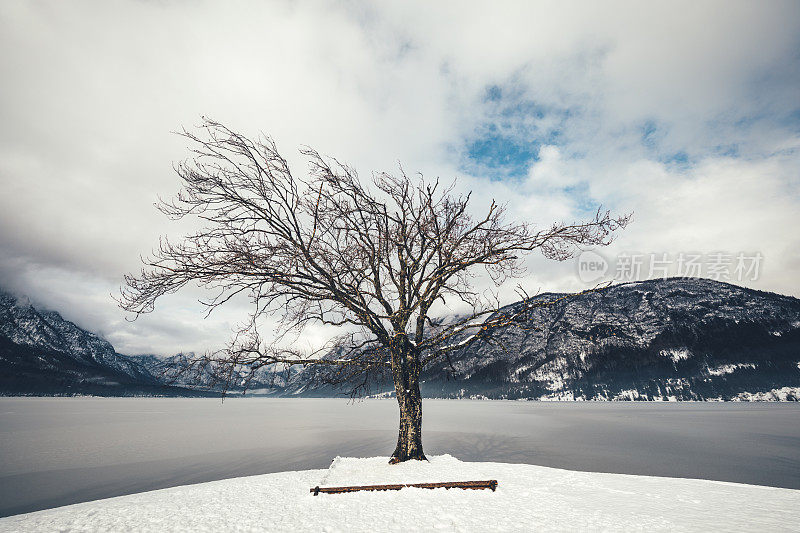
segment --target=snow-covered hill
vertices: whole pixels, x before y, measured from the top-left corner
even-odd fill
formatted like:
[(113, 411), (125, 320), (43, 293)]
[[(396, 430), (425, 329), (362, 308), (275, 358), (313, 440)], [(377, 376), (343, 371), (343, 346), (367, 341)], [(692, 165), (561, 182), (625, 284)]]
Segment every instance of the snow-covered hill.
[[(366, 459), (337, 458), (328, 469), (278, 473), (185, 486), (84, 503), (0, 519), (0, 530), (25, 532), (42, 531), (306, 531), (347, 532), (398, 531), (744, 531), (793, 531), (800, 520), (800, 491), (712, 481), (569, 471), (525, 464), (467, 463), (446, 455), (431, 458), (430, 462), (412, 462), (389, 466), (386, 456)], [(406, 488), (399, 491), (311, 495), (311, 487), (395, 483), (483, 480), (497, 479), (497, 490), (426, 489)]]
[[(452, 366), (445, 362), (424, 372), (423, 394), (427, 396), (559, 400), (800, 400), (800, 299), (758, 291), (705, 279), (672, 278), (616, 285), (605, 290), (564, 299), (551, 306), (533, 306), (520, 324), (507, 326), (495, 335), (492, 342), (481, 341), (451, 356)], [(293, 377), (285, 394), (332, 394), (330, 388), (310, 388), (303, 375)], [(500, 312), (513, 312), (529, 303), (554, 301), (565, 295), (548, 293), (506, 307)]]
[(56, 312), (36, 309), (29, 301), (18, 299), (7, 293), (0, 292), (0, 334), (15, 344), (41, 349), (64, 352), (80, 363), (100, 365), (118, 371), (135, 379), (146, 379), (149, 375), (145, 369), (117, 353), (109, 342), (94, 334), (80, 328), (73, 323), (64, 319)]
[(0, 393), (9, 394), (99, 394), (103, 395), (150, 394), (194, 394), (191, 392), (166, 387), (142, 365), (116, 352), (111, 344), (97, 335), (82, 329), (56, 312), (37, 309), (30, 302), (0, 291)]
[[(795, 401), (800, 399), (800, 300), (704, 279), (674, 278), (616, 285), (603, 291), (567, 298), (544, 308), (535, 304), (559, 299), (562, 294), (542, 294), (528, 302), (517, 302), (500, 311), (509, 313), (534, 303), (521, 323), (500, 329), (491, 342), (481, 341), (453, 354), (450, 362), (428, 368), (423, 375), (423, 394), (428, 397), (472, 397), (555, 400), (724, 400)], [(202, 367), (198, 372), (177, 375), (177, 364), (184, 354), (165, 359), (152, 356), (125, 357), (118, 354), (108, 342), (75, 326), (54, 312), (44, 312), (0, 292), (0, 363), (18, 393), (37, 392), (38, 383), (29, 377), (68, 374), (61, 382), (88, 369), (101, 368), (129, 382), (190, 387), (201, 393), (222, 389)], [(316, 368), (271, 369), (266, 366), (250, 379), (232, 382), (228, 392), (237, 393), (246, 388), (252, 393), (286, 396), (329, 396), (343, 393), (315, 381)], [(83, 383), (114, 381), (108, 373), (80, 378)], [(387, 382), (377, 389), (383, 395), (391, 394), (392, 386)], [(8, 380), (4, 380), (3, 390), (8, 391)], [(26, 364), (34, 370), (22, 372)]]
[[(444, 381), (445, 365), (428, 373), (431, 393), (437, 387), (446, 395), (459, 395), (462, 388), (468, 393), (510, 398), (529, 397), (548, 399), (747, 399), (760, 394), (763, 399), (780, 399), (780, 388), (796, 388), (785, 399), (797, 399), (800, 385), (800, 300), (709, 280), (676, 278), (618, 285), (606, 290), (563, 300), (550, 307), (533, 307), (522, 328), (508, 327), (496, 337), (496, 344), (481, 343), (459, 353), (453, 359), (457, 381)], [(558, 299), (558, 294), (543, 294), (534, 300), (545, 301)], [(513, 310), (525, 304), (521, 302), (509, 307)]]
[(232, 380), (225, 386), (226, 376), (216, 376), (208, 366), (191, 364), (192, 359), (196, 359), (196, 353), (182, 353), (166, 357), (160, 357), (153, 355), (144, 355), (126, 356), (131, 360), (145, 368), (163, 383), (178, 386), (191, 388), (195, 390), (225, 392), (229, 394), (239, 394), (245, 392), (252, 394), (267, 394), (283, 391), (293, 377), (303, 372), (301, 367), (277, 368), (273, 365), (261, 368), (253, 372), (242, 370), (239, 377)]

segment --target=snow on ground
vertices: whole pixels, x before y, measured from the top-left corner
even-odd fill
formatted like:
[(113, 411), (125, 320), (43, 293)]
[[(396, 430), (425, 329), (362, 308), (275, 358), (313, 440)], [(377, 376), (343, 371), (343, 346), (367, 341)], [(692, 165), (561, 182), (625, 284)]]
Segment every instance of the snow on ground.
[[(800, 522), (800, 491), (712, 481), (569, 471), (538, 466), (495, 463), (467, 463), (447, 455), (432, 457), (430, 462), (412, 462), (389, 466), (385, 457), (363, 459), (337, 458), (328, 469), (261, 475), (179, 487), (102, 500), (0, 519), (0, 530), (5, 531), (329, 531), (571, 531), (594, 530), (613, 531), (794, 530)], [(401, 491), (311, 495), (309, 488), (321, 486), (473, 480), (498, 479), (498, 491), (481, 490), (405, 488)]]

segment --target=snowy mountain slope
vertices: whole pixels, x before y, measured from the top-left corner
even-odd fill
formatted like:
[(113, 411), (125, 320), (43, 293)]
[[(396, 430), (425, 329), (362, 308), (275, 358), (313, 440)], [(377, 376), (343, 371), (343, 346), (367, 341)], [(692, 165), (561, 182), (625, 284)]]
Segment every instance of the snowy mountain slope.
[[(600, 292), (572, 297), (547, 307), (532, 307), (520, 325), (506, 327), (495, 334), (493, 342), (480, 341), (451, 356), (452, 366), (444, 362), (423, 372), (423, 394), (430, 397), (470, 397), (584, 400), (701, 400), (718, 399), (797, 400), (800, 396), (800, 299), (752, 290), (711, 280), (674, 278), (616, 285)], [(325, 387), (313, 388), (302, 375), (293, 378), (285, 394), (327, 395), (335, 392)], [(554, 301), (563, 294), (539, 294), (531, 303)], [(516, 302), (500, 311), (517, 311), (525, 302)]]
[[(752, 290), (711, 280), (674, 278), (617, 285), (596, 293), (572, 297), (550, 306), (532, 307), (521, 324), (508, 326), (496, 333), (492, 342), (480, 341), (452, 355), (451, 362), (428, 368), (423, 375), (423, 394), (429, 397), (481, 397), (516, 399), (611, 400), (800, 400), (800, 299)], [(71, 374), (61, 380), (70, 380), (80, 373), (71, 366), (108, 371), (119, 378), (92, 376), (82, 380), (88, 383), (121, 380), (127, 383), (175, 385), (206, 393), (222, 390), (208, 372), (177, 376), (174, 368), (183, 354), (164, 359), (153, 356), (124, 357), (116, 353), (108, 342), (75, 326), (54, 312), (44, 312), (0, 292), (0, 340), (0, 366), (6, 391), (12, 381), (14, 393), (23, 393), (32, 373), (53, 374), (69, 367)], [(320, 384), (315, 367), (271, 370), (267, 366), (247, 383), (242, 379), (232, 383), (229, 391), (285, 396), (336, 396), (343, 392)], [(528, 303), (556, 300), (563, 294), (541, 294)], [(517, 302), (500, 311), (515, 311), (527, 303)], [(392, 386), (387, 382), (379, 389), (391, 394)]]
[[(729, 398), (781, 388), (800, 386), (800, 300), (708, 280), (676, 278), (618, 285), (601, 292), (569, 298), (552, 306), (532, 308), (523, 327), (509, 327), (497, 334), (494, 345), (482, 341), (452, 357), (456, 381), (446, 382), (444, 364), (426, 375), (431, 393), (437, 387), (446, 395), (460, 394), (460, 389), (494, 397), (559, 399), (670, 399), (693, 400)], [(551, 301), (562, 295), (542, 294), (534, 301)], [(508, 307), (513, 310), (525, 304), (521, 302)]]
[[(316, 531), (340, 532), (405, 531), (742, 531), (793, 531), (800, 518), (800, 491), (713, 481), (570, 471), (531, 465), (460, 461), (448, 455), (431, 457), (429, 462), (414, 461), (390, 466), (386, 457), (364, 458), (337, 458), (328, 469), (268, 474), (171, 488), (67, 506), (0, 519), (0, 529), (12, 531)], [(403, 488), (399, 491), (314, 495), (309, 492), (311, 487), (416, 482), (484, 480), (497, 479), (497, 491), (481, 490)]]
[(0, 291), (0, 394), (97, 394), (101, 395), (138, 394), (194, 394), (193, 392), (167, 388), (143, 366), (116, 352), (110, 343), (93, 333), (87, 332), (73, 323), (62, 318), (57, 312), (39, 310), (27, 301), (18, 299), (7, 293)]
[(0, 292), (0, 334), (15, 344), (37, 348), (58, 351), (66, 354), (80, 363), (101, 365), (129, 376), (134, 379), (153, 380), (147, 371), (127, 358), (118, 354), (110, 343), (93, 333), (83, 330), (71, 322), (63, 319), (58, 312), (38, 310), (26, 300), (18, 300), (9, 294)]
[(302, 369), (297, 367), (283, 368), (277, 368), (273, 365), (261, 368), (251, 375), (248, 371), (242, 371), (238, 379), (233, 380), (226, 389), (223, 382), (208, 369), (202, 366), (186, 370), (186, 362), (196, 357), (194, 353), (188, 353), (165, 357), (150, 355), (125, 356), (144, 368), (163, 383), (200, 390), (221, 392), (225, 389), (229, 393), (236, 394), (246, 391), (251, 394), (267, 394), (282, 391), (287, 385), (292, 377), (302, 373)]

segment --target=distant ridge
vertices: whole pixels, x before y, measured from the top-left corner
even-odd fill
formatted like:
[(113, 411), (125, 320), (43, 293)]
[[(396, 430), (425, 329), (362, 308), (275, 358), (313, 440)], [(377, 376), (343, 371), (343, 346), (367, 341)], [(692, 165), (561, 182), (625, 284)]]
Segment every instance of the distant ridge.
[[(451, 362), (428, 368), (423, 375), (423, 392), (426, 397), (555, 400), (800, 401), (800, 299), (704, 279), (671, 278), (620, 284), (596, 293), (570, 297), (551, 306), (534, 308), (524, 328), (506, 327), (495, 336), (496, 343), (480, 341), (452, 355)], [(199, 395), (218, 395), (222, 387), (203, 374), (190, 380), (175, 376), (170, 365), (181, 357), (125, 356), (118, 354), (110, 343), (64, 319), (58, 313), (39, 310), (0, 291), (0, 394)], [(340, 396), (344, 391), (319, 384), (317, 367), (285, 369), (264, 368), (246, 385), (250, 393), (277, 396)], [(532, 302), (555, 300), (563, 294), (549, 293), (536, 296)], [(378, 387), (377, 396), (392, 396), (390, 383)], [(232, 383), (229, 393), (240, 394), (245, 383)], [(517, 309), (524, 301), (505, 306), (500, 312)]]
[(27, 301), (18, 299), (0, 290), (0, 395), (66, 395), (85, 394), (109, 396), (152, 395), (199, 395), (197, 391), (168, 386), (138, 363), (116, 352), (111, 344), (93, 333), (85, 331), (56, 312), (37, 309)]
[[(524, 329), (508, 326), (495, 336), (496, 343), (478, 342), (451, 356), (452, 368), (445, 362), (423, 372), (423, 394), (428, 397), (559, 400), (745, 400), (790, 401), (800, 400), (800, 299), (746, 288), (706, 279), (670, 278), (614, 285), (603, 291), (568, 298), (552, 306), (534, 309)], [(277, 394), (328, 395), (335, 393), (330, 387), (310, 385), (309, 372), (296, 376)], [(564, 295), (551, 293), (539, 295), (531, 301), (551, 301)], [(519, 301), (502, 309), (515, 310), (525, 304)], [(392, 387), (387, 383), (384, 395), (392, 395)]]

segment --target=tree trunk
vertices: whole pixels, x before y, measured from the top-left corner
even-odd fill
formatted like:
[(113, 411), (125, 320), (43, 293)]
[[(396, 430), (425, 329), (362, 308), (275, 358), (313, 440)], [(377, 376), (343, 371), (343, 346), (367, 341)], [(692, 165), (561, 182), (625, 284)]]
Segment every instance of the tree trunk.
[(419, 383), (419, 377), (421, 366), (419, 356), (403, 334), (392, 347), (392, 368), (396, 394), (400, 412), (399, 434), (396, 448), (389, 463), (393, 464), (411, 460), (427, 460), (423, 452), (422, 441), (422, 401)]

